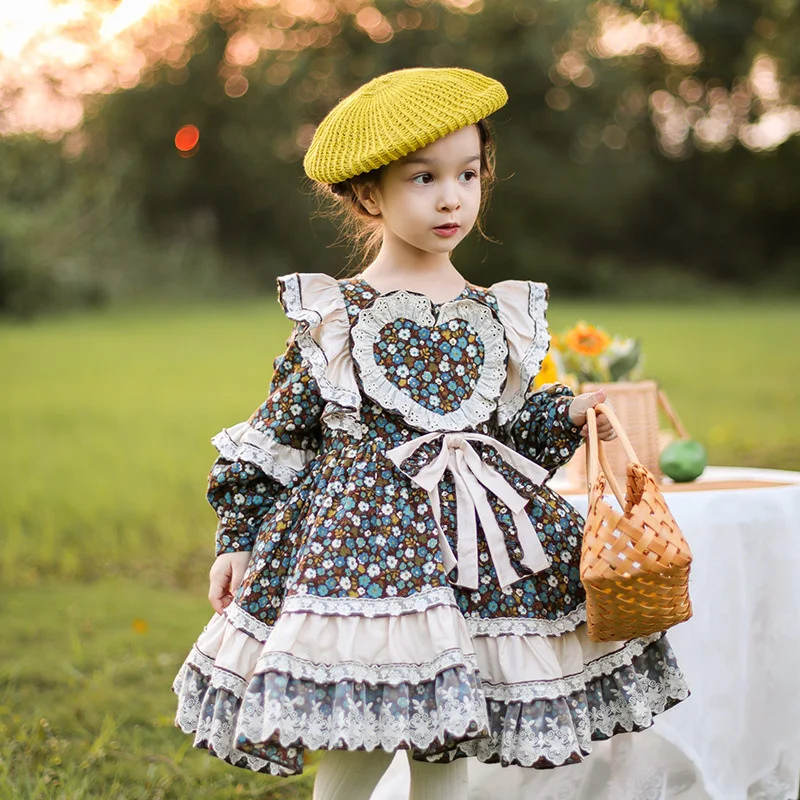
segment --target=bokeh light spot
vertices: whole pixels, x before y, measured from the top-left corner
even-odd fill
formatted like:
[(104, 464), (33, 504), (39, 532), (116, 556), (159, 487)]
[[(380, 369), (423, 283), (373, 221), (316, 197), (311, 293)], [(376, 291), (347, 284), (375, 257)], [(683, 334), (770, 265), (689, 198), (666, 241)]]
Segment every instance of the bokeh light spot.
[(181, 127), (175, 135), (175, 146), (182, 155), (190, 155), (195, 150), (199, 142), (199, 129), (194, 124), (188, 124)]
[(242, 97), (247, 91), (249, 87), (249, 83), (246, 77), (241, 74), (235, 74), (227, 79), (224, 86), (224, 90), (227, 96), (234, 98)]
[(563, 89), (559, 87), (552, 87), (546, 92), (545, 99), (548, 106), (554, 110), (563, 111), (569, 108), (571, 101), (569, 94)]

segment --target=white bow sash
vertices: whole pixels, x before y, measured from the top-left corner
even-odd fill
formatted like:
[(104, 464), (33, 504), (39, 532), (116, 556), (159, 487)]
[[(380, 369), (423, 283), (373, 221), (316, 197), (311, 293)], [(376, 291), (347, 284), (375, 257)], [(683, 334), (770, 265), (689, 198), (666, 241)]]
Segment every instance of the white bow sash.
[[(416, 484), (428, 492), (437, 527), (443, 563), (447, 572), (458, 566), (457, 584), (472, 589), (478, 589), (478, 554), (476, 512), (481, 523), (500, 586), (506, 588), (524, 577), (517, 573), (510, 561), (503, 534), (487, 496), (488, 489), (505, 504), (511, 513), (523, 555), (520, 563), (537, 573), (552, 565), (525, 510), (529, 500), (519, 494), (499, 472), (480, 458), (469, 442), (476, 441), (491, 445), (506, 463), (535, 484), (541, 484), (548, 474), (547, 470), (488, 436), (471, 433), (445, 433), (435, 432), (420, 436), (387, 452), (387, 457)], [(455, 488), (457, 511), (457, 559), (441, 527), (441, 504), (438, 487), (446, 469), (451, 472)], [(401, 465), (422, 445), (439, 437), (443, 439), (440, 453), (414, 475), (403, 469)]]

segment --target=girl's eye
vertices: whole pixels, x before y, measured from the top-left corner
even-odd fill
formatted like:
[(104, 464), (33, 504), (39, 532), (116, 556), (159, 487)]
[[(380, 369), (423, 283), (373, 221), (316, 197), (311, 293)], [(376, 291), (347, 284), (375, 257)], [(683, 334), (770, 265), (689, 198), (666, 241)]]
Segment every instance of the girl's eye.
[(464, 182), (471, 182), (478, 177), (477, 173), (473, 170), (467, 170), (461, 174), (461, 177)]
[(413, 177), (411, 181), (418, 185), (426, 185), (430, 184), (433, 180), (433, 176), (429, 173), (425, 173)]

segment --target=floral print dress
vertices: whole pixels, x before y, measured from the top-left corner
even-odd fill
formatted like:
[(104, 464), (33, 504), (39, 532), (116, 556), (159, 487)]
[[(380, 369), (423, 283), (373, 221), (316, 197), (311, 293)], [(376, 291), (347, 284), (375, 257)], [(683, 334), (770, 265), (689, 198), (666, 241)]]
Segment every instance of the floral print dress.
[(244, 581), (224, 614), (211, 617), (172, 684), (179, 701), (175, 724), (194, 736), (194, 744), (239, 767), (282, 776), (301, 773), (305, 749), (410, 750), (414, 758), (436, 763), (473, 755), (482, 761), (542, 768), (579, 762), (591, 752), (592, 741), (651, 726), (652, 718), (689, 694), (665, 635), (600, 645), (587, 639), (579, 563), (583, 518), (545, 482), (576, 450), (582, 439), (567, 415), (573, 392), (556, 383), (533, 390), (533, 380), (548, 349), (545, 284), (506, 280), (486, 289), (467, 284), (460, 296), (440, 305), (412, 291), (377, 292), (361, 278), (337, 280), (322, 274), (295, 274), (279, 279), (281, 304), (295, 326), (285, 354), (277, 359), (269, 396), (247, 421), (224, 430), (212, 440), (219, 452), (209, 478), (208, 497), (218, 516), (216, 553), (252, 551)]

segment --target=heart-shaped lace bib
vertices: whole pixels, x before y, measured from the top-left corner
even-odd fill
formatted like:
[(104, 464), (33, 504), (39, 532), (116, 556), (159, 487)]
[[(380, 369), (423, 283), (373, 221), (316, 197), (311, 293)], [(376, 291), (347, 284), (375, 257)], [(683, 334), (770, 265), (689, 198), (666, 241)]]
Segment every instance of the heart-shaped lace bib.
[(435, 307), (426, 296), (401, 291), (381, 296), (368, 308), (362, 310), (352, 330), (352, 351), (365, 393), (385, 408), (399, 412), (410, 426), (427, 431), (462, 430), (488, 420), (495, 409), (506, 374), (507, 349), (503, 328), (489, 308), (473, 300), (459, 299)]

